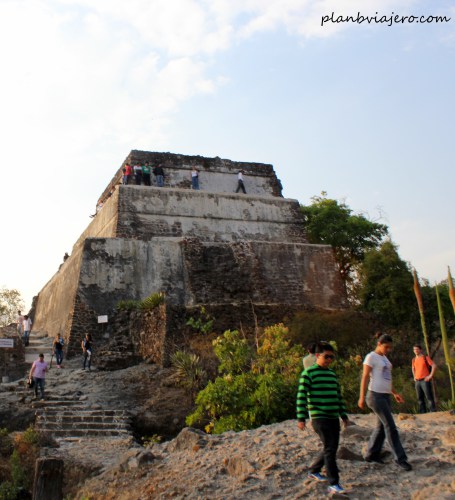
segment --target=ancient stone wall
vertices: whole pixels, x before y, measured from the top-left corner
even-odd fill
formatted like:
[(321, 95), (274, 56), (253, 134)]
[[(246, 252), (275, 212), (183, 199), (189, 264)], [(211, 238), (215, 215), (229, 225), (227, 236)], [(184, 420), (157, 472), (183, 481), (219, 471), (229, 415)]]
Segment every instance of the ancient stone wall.
[(195, 304), (214, 304), (248, 302), (260, 304), (298, 304), (302, 307), (318, 307), (330, 309), (343, 308), (346, 304), (342, 287), (336, 268), (331, 247), (293, 243), (284, 243), (253, 241), (229, 244), (223, 243), (206, 243), (195, 239), (182, 242), (183, 255), (187, 277), (187, 285), (191, 292)]
[(149, 240), (156, 237), (197, 237), (205, 241), (229, 241), (252, 240), (307, 242), (302, 225), (302, 218), (298, 202), (294, 200), (261, 196), (247, 196), (232, 194), (217, 194), (176, 189), (152, 188), (141, 186), (119, 186), (117, 237)]
[(138, 313), (131, 326), (130, 333), (135, 353), (145, 360), (165, 366), (169, 364), (169, 358), (171, 350), (168, 344), (169, 340), (169, 335), (167, 331), (167, 307), (163, 304), (152, 310)]
[[(237, 186), (237, 174), (240, 169), (245, 171), (244, 180), (247, 193), (253, 195), (282, 197), (282, 184), (277, 178), (272, 165), (259, 163), (245, 162), (239, 162), (218, 158), (206, 158), (199, 156), (191, 156), (168, 153), (150, 152), (132, 150), (101, 196), (99, 201), (104, 201), (117, 185), (121, 183), (122, 175), (122, 169), (128, 162), (130, 165), (148, 163), (153, 167), (159, 164), (163, 166), (166, 175), (165, 180), (166, 187), (186, 189), (191, 189), (191, 170), (193, 166), (200, 170), (199, 177), (200, 190), (215, 193), (233, 193)], [(153, 174), (152, 175), (152, 185), (156, 185)]]
[(67, 260), (61, 264), (58, 271), (40, 292), (34, 305), (34, 330), (38, 330), (51, 336), (61, 333), (63, 336), (67, 335), (71, 328), (73, 314), (79, 282), (80, 272), (85, 242), (88, 237), (111, 237), (115, 236), (117, 221), (118, 191), (116, 191), (103, 207), (74, 245), (71, 254)]

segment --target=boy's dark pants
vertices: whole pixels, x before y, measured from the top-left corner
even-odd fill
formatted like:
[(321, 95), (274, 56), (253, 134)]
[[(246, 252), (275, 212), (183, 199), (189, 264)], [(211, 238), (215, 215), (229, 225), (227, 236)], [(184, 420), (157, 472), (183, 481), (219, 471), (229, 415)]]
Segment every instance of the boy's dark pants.
[(327, 479), (331, 485), (338, 484), (339, 482), (339, 477), (338, 468), (336, 462), (336, 455), (339, 443), (340, 429), (340, 424), (339, 419), (322, 418), (312, 420), (313, 428), (320, 438), (323, 445), (323, 449), (317, 457), (310, 467), (310, 473), (319, 473), (324, 465), (326, 466)]

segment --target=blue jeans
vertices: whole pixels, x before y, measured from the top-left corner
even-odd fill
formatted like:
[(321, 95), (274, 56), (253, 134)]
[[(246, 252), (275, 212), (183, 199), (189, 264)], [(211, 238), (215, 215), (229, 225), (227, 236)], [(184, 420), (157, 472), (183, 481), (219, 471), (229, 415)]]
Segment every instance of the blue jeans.
[(91, 358), (92, 354), (91, 350), (85, 350), (83, 354), (84, 359), (83, 364), (83, 368), (85, 371), (86, 365), (89, 370), (92, 368), (91, 367)]
[(425, 380), (418, 380), (414, 382), (419, 405), (419, 413), (426, 413), (427, 409), (426, 408), (425, 397), (429, 404), (430, 410), (431, 412), (436, 411), (436, 407), (432, 387), (432, 382), (430, 381), (426, 382)]
[(192, 176), (192, 189), (195, 190), (199, 190), (199, 183), (198, 176)]
[(23, 343), (26, 345), (28, 345), (29, 341), (30, 331), (24, 331), (23, 334)]
[(156, 176), (157, 186), (160, 187), (164, 187), (164, 176), (160, 175), (158, 175)]
[(58, 366), (62, 364), (63, 358), (63, 350), (55, 350), (56, 363)]
[(401, 462), (407, 460), (407, 456), (402, 446), (392, 413), (391, 407), (390, 394), (368, 391), (366, 399), (367, 406), (377, 415), (377, 422), (376, 427), (369, 440), (366, 458), (379, 458), (385, 439), (387, 438), (388, 443), (391, 448), (396, 461)]
[(32, 377), (35, 383), (35, 396), (38, 396), (38, 387), (40, 390), (41, 394), (41, 398), (44, 399), (45, 395), (44, 391), (45, 383), (45, 379), (43, 378)]

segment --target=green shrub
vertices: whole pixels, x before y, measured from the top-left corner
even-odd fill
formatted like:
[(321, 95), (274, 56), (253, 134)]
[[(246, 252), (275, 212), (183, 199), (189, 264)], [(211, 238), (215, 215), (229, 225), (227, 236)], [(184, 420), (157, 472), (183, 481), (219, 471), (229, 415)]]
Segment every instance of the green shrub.
[(142, 445), (145, 447), (149, 446), (153, 444), (158, 444), (162, 442), (163, 438), (163, 437), (157, 434), (154, 434), (150, 436), (143, 436), (141, 440), (142, 441)]
[(195, 411), (187, 417), (186, 423), (191, 426), (206, 424), (206, 432), (220, 433), (230, 430), (238, 431), (295, 417), (295, 401), (303, 351), (300, 346), (292, 346), (288, 338), (288, 330), (280, 324), (265, 329), (264, 333), (260, 336), (256, 350), (236, 331), (227, 331), (213, 342), (214, 351), (220, 363), (218, 368), (221, 375), (207, 385), (197, 396)]
[(130, 299), (128, 300), (121, 300), (117, 303), (116, 308), (117, 311), (151, 310), (152, 310), (161, 304), (165, 302), (165, 294), (161, 292), (156, 292), (142, 300), (138, 301)]
[(133, 300), (122, 300), (117, 303), (116, 307), (117, 311), (128, 311), (137, 310), (139, 307), (140, 302)]
[(443, 401), (439, 401), (439, 409), (442, 411), (446, 411), (455, 410), (455, 402), (451, 400), (441, 400)]
[(232, 331), (228, 330), (224, 332), (223, 336), (217, 338), (212, 343), (214, 352), (219, 361), (218, 369), (219, 373), (228, 373), (232, 375), (236, 375), (241, 373), (247, 369), (251, 368), (251, 366), (253, 355), (253, 351), (245, 338), (241, 338), (239, 332), (236, 330)]
[(38, 445), (40, 442), (40, 434), (31, 426), (26, 429), (26, 430), (22, 435), (22, 441), (27, 444), (32, 445)]
[(212, 329), (214, 321), (213, 317), (209, 314), (203, 306), (201, 306), (199, 312), (199, 318), (190, 317), (186, 323), (186, 325), (192, 327), (196, 331), (206, 335), (212, 332)]
[(24, 488), (28, 486), (28, 478), (22, 465), (20, 457), (18, 451), (14, 450), (10, 458), (11, 474), (13, 485), (17, 488)]
[(15, 488), (13, 484), (9, 481), (5, 481), (0, 484), (0, 500), (16, 500), (17, 496), (17, 488)]
[(165, 301), (165, 297), (164, 293), (160, 292), (156, 292), (151, 294), (151, 295), (144, 299), (139, 303), (139, 308), (143, 310), (152, 310), (154, 309)]

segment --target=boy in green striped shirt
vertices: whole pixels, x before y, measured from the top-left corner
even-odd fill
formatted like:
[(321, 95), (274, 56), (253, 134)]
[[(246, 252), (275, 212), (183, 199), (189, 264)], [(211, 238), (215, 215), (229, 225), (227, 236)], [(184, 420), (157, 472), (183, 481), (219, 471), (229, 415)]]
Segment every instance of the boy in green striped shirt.
[[(307, 418), (311, 419), (313, 428), (320, 438), (323, 445), (323, 449), (316, 458), (309, 468), (309, 477), (316, 480), (329, 482), (329, 493), (341, 493), (345, 491), (339, 483), (339, 474), (336, 462), (336, 455), (339, 443), (340, 427), (340, 416), (345, 427), (349, 423), (345, 405), (342, 398), (339, 382), (334, 371), (329, 368), (335, 357), (333, 346), (327, 343), (318, 343), (316, 350), (316, 363), (303, 371), (300, 378), (297, 399), (297, 409), (298, 427), (305, 431)], [(325, 465), (327, 477), (321, 474), (321, 469)]]

